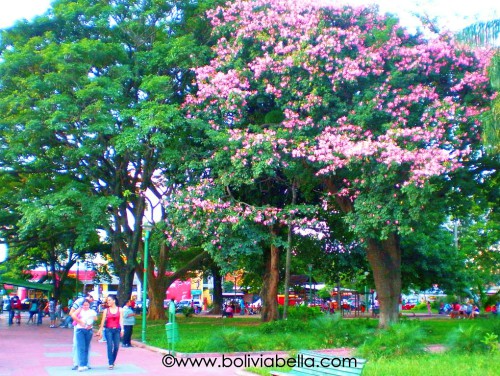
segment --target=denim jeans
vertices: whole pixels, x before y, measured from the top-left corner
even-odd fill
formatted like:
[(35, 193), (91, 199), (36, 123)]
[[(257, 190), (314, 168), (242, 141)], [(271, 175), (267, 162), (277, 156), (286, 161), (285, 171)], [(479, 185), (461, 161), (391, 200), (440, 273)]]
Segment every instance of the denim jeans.
[(79, 366), (81, 367), (88, 366), (89, 355), (90, 349), (90, 344), (92, 337), (93, 333), (92, 329), (76, 329), (76, 340), (78, 352)]
[(107, 347), (108, 365), (114, 365), (118, 352), (120, 344), (120, 334), (121, 328), (112, 329), (110, 328), (106, 328), (105, 333), (107, 343)]
[(78, 366), (79, 364), (79, 357), (77, 343), (77, 330), (76, 326), (73, 326), (73, 343), (72, 350), (73, 360), (73, 364), (74, 366)]
[(131, 345), (131, 338), (133, 330), (133, 325), (124, 325), (124, 333), (122, 341), (124, 345)]

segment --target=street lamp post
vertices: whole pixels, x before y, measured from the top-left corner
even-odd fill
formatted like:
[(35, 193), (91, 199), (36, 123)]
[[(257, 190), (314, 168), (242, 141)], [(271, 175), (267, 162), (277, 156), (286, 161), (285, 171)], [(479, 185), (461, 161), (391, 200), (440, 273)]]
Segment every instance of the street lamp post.
[(311, 306), (312, 302), (312, 270), (313, 266), (312, 264), (308, 264), (309, 276), (309, 283), (310, 287), (309, 292), (309, 303)]
[(144, 247), (144, 255), (143, 262), (144, 266), (143, 271), (143, 281), (142, 304), (142, 342), (146, 344), (146, 323), (147, 301), (147, 284), (148, 262), (148, 257), (149, 257), (148, 253), (149, 239), (151, 231), (153, 227), (152, 224), (146, 221), (143, 225), (143, 229), (145, 230)]

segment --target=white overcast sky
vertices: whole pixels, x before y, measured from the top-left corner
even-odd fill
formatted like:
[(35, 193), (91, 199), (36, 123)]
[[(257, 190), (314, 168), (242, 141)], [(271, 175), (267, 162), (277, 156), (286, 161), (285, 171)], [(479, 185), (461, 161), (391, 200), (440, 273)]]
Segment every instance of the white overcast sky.
[[(388, 12), (397, 14), (404, 25), (409, 26), (411, 30), (416, 25), (415, 18), (411, 16), (411, 12), (427, 13), (430, 17), (438, 17), (439, 25), (453, 31), (457, 31), (468, 25), (477, 21), (487, 21), (493, 19), (500, 18), (500, 0), (330, 0), (333, 2), (339, 2), (357, 5), (362, 4), (375, 3), (379, 5), (382, 12)], [(0, 28), (5, 28), (11, 26), (16, 20), (24, 18), (30, 20), (33, 16), (44, 13), (49, 7), (52, 0), (0, 0)]]

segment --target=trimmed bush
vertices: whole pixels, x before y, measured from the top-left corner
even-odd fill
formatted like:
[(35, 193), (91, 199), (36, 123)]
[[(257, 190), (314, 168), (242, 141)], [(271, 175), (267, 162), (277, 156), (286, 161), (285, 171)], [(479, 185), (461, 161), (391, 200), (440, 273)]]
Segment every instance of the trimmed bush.
[[(301, 305), (297, 306), (292, 306), (288, 307), (287, 316), (287, 320), (292, 319), (307, 321), (323, 315), (321, 311), (320, 307), (309, 307), (305, 305)], [(279, 316), (282, 317), (283, 315), (283, 306), (279, 306)]]

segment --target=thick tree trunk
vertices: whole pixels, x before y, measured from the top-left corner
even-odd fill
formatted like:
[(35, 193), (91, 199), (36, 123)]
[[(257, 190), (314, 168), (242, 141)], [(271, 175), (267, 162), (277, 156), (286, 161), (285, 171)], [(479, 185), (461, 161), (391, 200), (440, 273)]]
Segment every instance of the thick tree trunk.
[[(151, 285), (147, 287), (150, 300), (149, 304), (149, 308), (147, 318), (150, 320), (164, 320), (166, 319), (164, 306), (165, 294), (166, 289), (162, 289), (159, 291)], [(160, 292), (160, 294), (157, 293)]]
[(273, 321), (278, 319), (278, 310), (277, 299), (279, 279), (279, 248), (271, 244), (271, 247), (265, 251), (265, 272), (263, 280), (263, 284), (261, 294), (262, 301), (261, 320), (265, 322)]
[(214, 265), (211, 268), (213, 279), (214, 286), (213, 293), (213, 307), (211, 313), (214, 314), (222, 314), (223, 297), (222, 293), (222, 277), (220, 272), (220, 268)]
[[(167, 290), (174, 281), (185, 276), (188, 271), (199, 270), (208, 257), (208, 253), (204, 251), (197, 255), (181, 268), (167, 277), (165, 269), (166, 256), (161, 257), (162, 263), (161, 265), (155, 264), (154, 259), (150, 256), (149, 260), (148, 287), (148, 294), (150, 307), (149, 309), (147, 318), (150, 320), (161, 320), (166, 319), (165, 313), (165, 309), (163, 306)], [(138, 271), (138, 276), (143, 284), (143, 276), (140, 269)], [(166, 250), (162, 248), (161, 253), (165, 256)]]
[[(148, 295), (150, 300), (149, 302), (148, 319), (153, 320), (166, 320), (165, 309), (163, 305), (166, 297), (166, 291), (171, 283), (167, 285), (168, 279), (164, 274), (162, 279), (159, 275), (155, 276), (152, 269), (148, 276)], [(155, 265), (150, 265), (153, 267)]]
[(396, 234), (391, 234), (387, 240), (381, 241), (368, 238), (367, 257), (372, 268), (376, 288), (377, 298), (380, 304), (380, 314), (379, 327), (385, 328), (392, 323), (397, 322), (399, 318), (399, 302), (401, 291), (401, 252), (399, 240)]
[(128, 268), (124, 268), (120, 271), (119, 276), (120, 282), (118, 288), (117, 296), (119, 305), (122, 306), (131, 298), (131, 294), (133, 285), (134, 273), (134, 269), (130, 270)]

